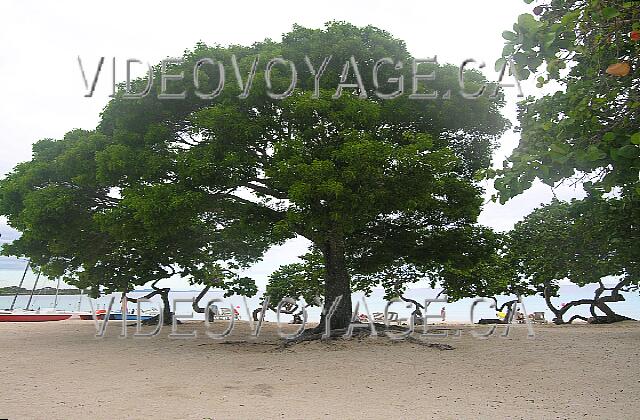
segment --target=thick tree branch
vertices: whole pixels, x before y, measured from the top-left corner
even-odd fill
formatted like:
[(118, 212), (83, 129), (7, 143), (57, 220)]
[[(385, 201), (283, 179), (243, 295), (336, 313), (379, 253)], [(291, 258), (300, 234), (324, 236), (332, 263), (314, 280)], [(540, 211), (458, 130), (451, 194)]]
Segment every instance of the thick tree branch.
[(204, 313), (206, 308), (200, 308), (199, 304), (202, 298), (207, 294), (211, 287), (210, 285), (207, 285), (198, 295), (194, 301), (192, 305), (193, 310), (197, 313)]
[(275, 199), (286, 199), (288, 198), (287, 194), (282, 193), (278, 191), (263, 185), (259, 185), (252, 182), (247, 183), (240, 185), (247, 188), (257, 193), (269, 196)]

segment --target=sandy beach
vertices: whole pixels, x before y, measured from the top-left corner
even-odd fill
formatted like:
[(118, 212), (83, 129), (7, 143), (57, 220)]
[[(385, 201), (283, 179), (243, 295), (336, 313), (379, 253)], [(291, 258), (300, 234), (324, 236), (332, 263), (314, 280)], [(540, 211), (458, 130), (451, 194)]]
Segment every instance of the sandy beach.
[(0, 323), (0, 339), (2, 344), (0, 418), (20, 419), (123, 418), (223, 419), (240, 418), (534, 418), (634, 418), (640, 410), (637, 396), (640, 391), (640, 323), (628, 322), (610, 326), (574, 325), (570, 326), (536, 325), (534, 339), (529, 339), (524, 325), (514, 325), (508, 338), (493, 336), (483, 341), (473, 337), (470, 330), (485, 331), (486, 327), (463, 326), (461, 338), (429, 338), (430, 342), (448, 343), (456, 349), (444, 351), (408, 342), (393, 342), (386, 337), (302, 343), (282, 349), (274, 323), (266, 323), (259, 338), (250, 338), (248, 324), (241, 321), (229, 338), (219, 342), (205, 336), (202, 323), (188, 322), (180, 326), (180, 333), (195, 329), (200, 335), (194, 339), (168, 339), (169, 326), (153, 339), (119, 338), (120, 324), (109, 324), (105, 338), (95, 339), (93, 322), (72, 320), (51, 323)]

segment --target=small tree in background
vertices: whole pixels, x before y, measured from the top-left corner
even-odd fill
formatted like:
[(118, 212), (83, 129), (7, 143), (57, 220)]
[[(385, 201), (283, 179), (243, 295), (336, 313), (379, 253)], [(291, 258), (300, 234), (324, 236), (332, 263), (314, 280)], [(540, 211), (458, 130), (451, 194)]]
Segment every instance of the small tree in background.
[[(639, 289), (640, 277), (638, 262), (639, 253), (637, 245), (638, 231), (636, 224), (639, 209), (629, 207), (629, 201), (622, 199), (592, 199), (574, 200), (569, 203), (555, 201), (536, 210), (516, 225), (510, 236), (509, 257), (525, 282), (544, 297), (548, 307), (555, 315), (555, 323), (560, 324), (580, 319), (594, 323), (610, 323), (630, 319), (615, 313), (609, 304), (626, 300), (621, 293)], [(597, 285), (593, 298), (570, 301), (558, 309), (550, 299), (557, 294), (561, 280), (569, 280), (580, 287), (591, 284)], [(562, 317), (570, 310), (582, 305), (587, 305), (591, 314), (591, 319), (575, 314), (567, 321)], [(613, 287), (604, 283), (614, 281)], [(597, 313), (596, 309), (600, 310), (603, 315)]]

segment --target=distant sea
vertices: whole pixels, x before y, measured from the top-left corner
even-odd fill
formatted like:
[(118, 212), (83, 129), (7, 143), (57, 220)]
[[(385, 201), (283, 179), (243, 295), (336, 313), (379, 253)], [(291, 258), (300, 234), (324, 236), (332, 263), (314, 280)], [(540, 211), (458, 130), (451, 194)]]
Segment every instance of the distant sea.
[[(448, 321), (470, 322), (470, 312), (474, 299), (469, 298), (449, 303), (432, 303), (427, 311), (431, 315), (439, 315), (442, 306), (446, 311), (446, 317)], [(377, 289), (367, 298), (361, 293), (352, 294), (353, 306), (359, 301), (359, 313), (365, 313), (363, 297), (366, 301), (370, 313), (385, 311), (384, 290)], [(553, 298), (553, 302), (558, 306), (565, 302), (573, 300), (592, 297), (595, 286), (580, 287), (573, 285), (564, 285), (560, 287), (560, 298)], [(636, 319), (640, 319), (640, 295), (636, 293), (624, 293), (626, 301), (609, 305), (618, 313)], [(82, 311), (90, 311), (90, 299), (86, 296), (72, 295), (74, 296), (58, 296), (57, 309), (76, 310), (79, 306)], [(539, 296), (523, 297), (524, 309), (527, 313), (541, 310), (549, 321), (553, 318), (551, 311), (547, 308), (543, 298)], [(426, 298), (433, 298), (439, 293), (438, 289), (417, 288), (408, 290), (405, 296), (421, 302)], [(243, 297), (233, 296), (225, 299), (224, 303), (216, 303), (220, 307), (232, 306), (240, 312), (242, 319), (247, 319), (247, 311)], [(474, 321), (483, 318), (495, 318), (495, 311), (489, 307), (491, 301), (476, 304), (474, 311)], [(55, 297), (50, 295), (35, 295), (31, 305), (32, 309), (53, 307)], [(194, 319), (204, 319), (202, 314), (192, 312), (190, 303), (177, 303), (177, 313), (185, 315), (193, 314)], [(170, 300), (195, 298), (199, 292), (195, 290), (170, 292)], [(397, 312), (403, 317), (407, 316), (412, 312), (402, 303), (393, 303), (389, 310)], [(250, 313), (260, 305), (260, 293), (255, 297), (245, 299)], [(320, 315), (320, 309), (316, 307), (309, 307), (308, 312), (309, 322), (318, 322)], [(209, 292), (201, 302), (202, 307), (209, 300), (215, 298), (223, 298), (224, 291), (213, 291)], [(105, 307), (109, 300), (110, 295), (91, 300), (95, 309)], [(13, 299), (13, 296), (0, 296), (0, 309), (9, 308)], [(586, 305), (568, 313), (565, 319), (574, 314), (590, 316)], [(25, 308), (29, 295), (21, 295), (17, 297), (16, 308)], [(156, 296), (148, 303), (142, 303), (141, 306), (146, 309), (161, 304), (160, 298)], [(276, 313), (269, 310), (265, 318), (270, 321), (276, 321)], [(130, 297), (139, 297), (149, 292), (143, 291), (134, 291), (129, 294)], [(119, 294), (115, 295), (114, 311), (119, 309)], [(501, 296), (497, 299), (501, 303), (513, 297)], [(287, 323), (292, 317), (283, 314), (282, 321)]]

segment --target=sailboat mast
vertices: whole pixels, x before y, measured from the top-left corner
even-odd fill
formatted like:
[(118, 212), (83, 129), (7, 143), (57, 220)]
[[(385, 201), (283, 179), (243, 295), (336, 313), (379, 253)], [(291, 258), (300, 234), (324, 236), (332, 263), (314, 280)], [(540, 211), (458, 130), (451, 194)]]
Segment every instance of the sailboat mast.
[(79, 312), (81, 308), (81, 303), (84, 291), (84, 289), (80, 289), (81, 291), (79, 299), (77, 308), (77, 312)]
[(10, 310), (13, 310), (19, 293), (20, 288), (22, 288), (27, 272), (30, 266), (30, 259), (29, 259), (26, 266), (21, 280), (17, 289), (11, 305)]
[(26, 309), (29, 310), (36, 287), (41, 274), (41, 271), (39, 270), (30, 295), (27, 305)]
[(57, 307), (58, 297), (60, 284), (61, 278), (59, 277), (57, 281), (56, 293), (55, 296), (54, 305), (54, 309), (58, 308)]

